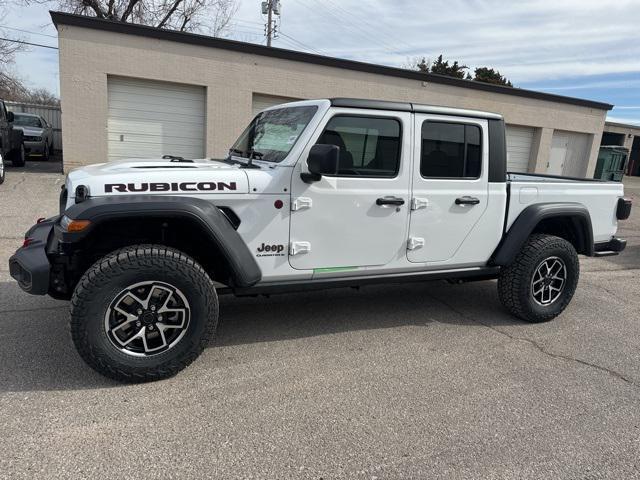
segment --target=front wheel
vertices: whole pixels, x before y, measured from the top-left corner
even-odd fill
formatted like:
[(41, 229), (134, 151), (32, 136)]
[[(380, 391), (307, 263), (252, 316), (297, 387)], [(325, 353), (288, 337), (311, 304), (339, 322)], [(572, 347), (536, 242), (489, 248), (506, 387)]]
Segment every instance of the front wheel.
[(74, 292), (71, 303), (71, 331), (73, 340), (80, 355), (89, 365), (101, 374), (119, 381), (130, 382), (152, 381), (172, 376), (187, 366), (199, 356), (215, 332), (218, 319), (218, 299), (212, 280), (198, 263), (180, 251), (157, 245), (136, 245), (115, 251), (95, 263), (83, 276)]
[(0, 184), (4, 183), (5, 179), (5, 170), (4, 159), (0, 154)]
[(559, 237), (541, 234), (534, 234), (527, 241), (513, 263), (503, 270), (498, 280), (498, 292), (500, 300), (507, 310), (517, 317), (530, 322), (542, 322), (551, 320), (560, 314), (567, 307), (573, 296), (579, 280), (579, 262), (577, 253), (571, 243)]

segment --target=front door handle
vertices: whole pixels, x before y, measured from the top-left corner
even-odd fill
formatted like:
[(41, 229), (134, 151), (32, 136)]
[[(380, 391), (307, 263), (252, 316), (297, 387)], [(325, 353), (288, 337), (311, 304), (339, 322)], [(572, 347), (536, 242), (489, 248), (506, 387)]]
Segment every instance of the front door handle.
[(384, 197), (376, 199), (376, 205), (380, 206), (389, 205), (399, 206), (404, 205), (405, 201), (404, 199), (396, 197), (390, 196), (386, 197)]
[(465, 196), (458, 198), (455, 200), (455, 204), (458, 205), (476, 205), (480, 203), (480, 201), (478, 198), (469, 196)]

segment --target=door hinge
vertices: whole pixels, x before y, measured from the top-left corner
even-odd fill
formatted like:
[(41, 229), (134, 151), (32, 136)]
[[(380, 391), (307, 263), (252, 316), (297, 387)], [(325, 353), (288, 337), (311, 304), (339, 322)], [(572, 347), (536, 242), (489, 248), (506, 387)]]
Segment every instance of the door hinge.
[(291, 206), (291, 210), (294, 211), (311, 208), (313, 202), (311, 198), (305, 197), (298, 197), (292, 202)]
[(307, 253), (311, 252), (311, 246), (310, 242), (292, 242), (290, 245), (289, 254), (293, 256), (298, 254)]
[(407, 245), (407, 249), (410, 250), (414, 250), (420, 248), (422, 248), (425, 244), (425, 239), (421, 237), (409, 237)]
[(417, 210), (421, 209), (426, 208), (428, 207), (429, 203), (428, 199), (423, 198), (413, 197), (411, 200), (411, 210)]

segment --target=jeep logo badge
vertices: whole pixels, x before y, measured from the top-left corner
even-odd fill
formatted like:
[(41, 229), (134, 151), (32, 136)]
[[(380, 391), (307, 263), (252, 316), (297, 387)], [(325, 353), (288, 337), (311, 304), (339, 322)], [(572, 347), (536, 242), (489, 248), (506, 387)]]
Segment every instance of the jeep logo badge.
[(263, 242), (257, 249), (258, 254), (257, 255), (258, 257), (269, 256), (280, 256), (285, 255), (282, 253), (286, 247), (281, 244), (266, 244)]

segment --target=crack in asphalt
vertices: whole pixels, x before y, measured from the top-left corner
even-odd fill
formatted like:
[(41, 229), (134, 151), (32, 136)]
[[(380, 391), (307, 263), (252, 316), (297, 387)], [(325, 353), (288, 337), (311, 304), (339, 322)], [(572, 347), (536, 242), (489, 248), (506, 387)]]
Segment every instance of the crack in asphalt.
[(541, 353), (551, 358), (563, 360), (567, 362), (574, 362), (606, 373), (636, 388), (640, 387), (634, 380), (612, 369), (593, 363), (570, 356), (552, 352), (546, 349), (536, 341), (529, 338), (512, 335), (493, 326), (485, 323), (475, 318), (469, 316), (454, 307), (445, 301), (428, 294), (433, 299), (445, 306), (455, 313), (466, 319), (480, 324), (487, 328), (508, 338), (514, 341), (520, 341), (528, 344), (532, 346)]
[(25, 313), (41, 311), (46, 311), (62, 309), (68, 309), (68, 306), (58, 306), (54, 307), (43, 307), (27, 309), (2, 310), (0, 308), (0, 313), (4, 314), (15, 313)]

